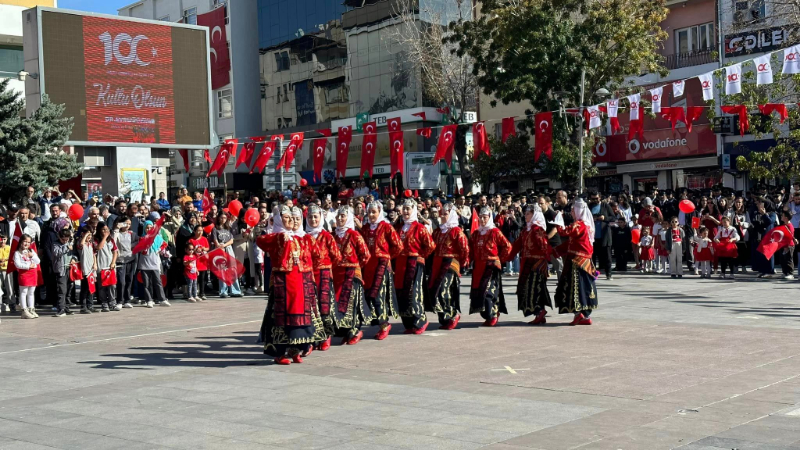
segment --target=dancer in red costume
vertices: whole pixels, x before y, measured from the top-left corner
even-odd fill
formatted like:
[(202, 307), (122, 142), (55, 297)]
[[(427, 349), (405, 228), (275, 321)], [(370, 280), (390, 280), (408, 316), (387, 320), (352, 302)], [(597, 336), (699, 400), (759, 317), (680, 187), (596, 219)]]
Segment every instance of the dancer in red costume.
[(319, 304), (317, 292), (317, 280), (314, 276), (314, 269), (320, 262), (321, 252), (318, 250), (315, 239), (304, 231), (303, 225), (303, 213), (301, 209), (297, 207), (292, 207), (292, 211), (293, 225), (292, 229), (294, 237), (300, 241), (301, 255), (301, 259), (310, 260), (312, 263), (311, 270), (303, 273), (304, 277), (310, 277), (315, 286), (314, 295), (314, 300), (312, 304), (312, 322), (315, 328), (314, 341), (313, 346), (306, 351), (302, 353), (303, 357), (309, 355), (314, 347), (319, 347), (328, 340), (319, 309)]
[(333, 266), (341, 261), (341, 253), (332, 235), (327, 231), (323, 229), (322, 211), (317, 205), (312, 205), (308, 210), (306, 231), (308, 236), (315, 240), (318, 253), (314, 261), (314, 277), (317, 288), (317, 295), (319, 312), (322, 320), (325, 334), (325, 340), (319, 344), (319, 350), (324, 351), (330, 349), (332, 336), (336, 334), (337, 325), (336, 314), (336, 302), (332, 271)]
[[(435, 250), (435, 245), (430, 234), (422, 223), (418, 222), (417, 203), (409, 198), (401, 208), (403, 223), (396, 226), (402, 245), (402, 250), (400, 254), (394, 261), (395, 274), (394, 279), (397, 294), (399, 310), (406, 334), (421, 334), (426, 330), (428, 323), (425, 312), (424, 298), (425, 294), (425, 259)], [(377, 211), (383, 217), (383, 209), (380, 203), (374, 202), (368, 209), (370, 216)]]
[(514, 243), (509, 258), (513, 258), (518, 252), (520, 256), (520, 273), (517, 286), (518, 310), (522, 311), (526, 317), (532, 315), (537, 317), (530, 323), (535, 325), (546, 323), (546, 306), (552, 307), (551, 299), (547, 287), (547, 279), (549, 274), (548, 263), (551, 251), (546, 234), (546, 222), (540, 207), (536, 205), (531, 205), (525, 210), (526, 227)]
[(343, 337), (342, 344), (356, 345), (364, 335), (360, 330), (361, 326), (371, 318), (371, 311), (364, 297), (364, 287), (361, 267), (365, 266), (370, 258), (370, 252), (362, 237), (354, 228), (353, 212), (349, 206), (342, 206), (337, 213), (334, 239), (341, 255), (341, 261), (333, 266), (333, 278), (336, 302), (335, 317), (337, 326), (336, 331), (337, 336)]
[(458, 224), (458, 213), (453, 203), (446, 203), (439, 212), (440, 226), (433, 232), (433, 240), (436, 246), (432, 262), (426, 310), (438, 314), (440, 329), (451, 330), (456, 327), (460, 319), (460, 272), (462, 267), (466, 267), (469, 261), (469, 242)]
[(382, 219), (382, 209), (378, 210), (373, 204), (368, 210), (368, 216), (369, 222), (362, 226), (361, 233), (367, 245), (370, 255), (369, 261), (364, 268), (364, 283), (366, 300), (372, 311), (372, 325), (377, 325), (381, 328), (374, 338), (381, 341), (386, 338), (391, 330), (390, 317), (398, 318), (398, 306), (391, 260), (397, 258), (404, 248), (396, 231), (389, 223)]
[(471, 235), (469, 259), (474, 262), (470, 295), (470, 314), (479, 312), (485, 320), (483, 325), (492, 327), (497, 324), (500, 313), (508, 314), (502, 289), (502, 263), (507, 260), (511, 250), (511, 245), (495, 225), (492, 219), (492, 212), (487, 206), (480, 210), (479, 221), (480, 227)]
[(593, 245), (595, 232), (594, 221), (588, 206), (582, 198), (577, 198), (573, 205), (573, 215), (575, 222), (566, 228), (566, 232), (569, 237), (569, 244), (563, 271), (559, 280), (555, 296), (555, 303), (560, 313), (574, 313), (574, 318), (570, 325), (591, 325), (590, 313), (598, 306), (597, 292), (595, 284), (596, 270), (592, 262)]

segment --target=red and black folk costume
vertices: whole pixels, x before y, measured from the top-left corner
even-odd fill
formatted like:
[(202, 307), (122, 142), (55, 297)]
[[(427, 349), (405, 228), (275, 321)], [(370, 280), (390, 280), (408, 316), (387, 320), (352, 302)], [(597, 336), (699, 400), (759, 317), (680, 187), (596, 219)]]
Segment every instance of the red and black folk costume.
[(366, 265), (370, 257), (370, 252), (361, 235), (354, 228), (353, 212), (349, 206), (342, 206), (336, 216), (346, 216), (345, 226), (335, 228), (334, 239), (341, 256), (340, 261), (333, 266), (333, 280), (335, 291), (336, 305), (335, 314), (336, 326), (335, 335), (343, 338), (342, 343), (353, 345), (359, 342), (363, 335), (359, 328), (371, 318), (371, 311), (364, 297), (364, 286), (361, 267)]
[[(293, 233), (296, 238), (300, 240), (302, 252), (307, 253), (312, 263), (312, 268), (310, 275), (314, 277), (313, 267), (317, 264), (320, 253), (317, 248), (316, 244), (316, 240), (305, 232), (302, 226), (304, 216), (302, 210), (297, 207), (292, 207), (291, 209), (294, 222), (293, 227)], [(326, 335), (324, 326), (320, 312), (317, 291), (317, 279), (313, 277), (315, 288), (314, 295), (315, 299), (312, 305), (312, 309), (313, 315), (312, 319), (315, 329), (314, 341), (313, 346), (319, 347), (327, 340), (328, 336)], [(303, 353), (302, 356), (306, 356), (312, 352), (310, 348), (308, 351)]]
[(508, 314), (502, 289), (502, 262), (506, 261), (511, 250), (511, 245), (494, 223), (490, 208), (483, 208), (480, 213), (481, 216), (489, 218), (486, 226), (482, 226), (471, 236), (469, 258), (473, 263), (472, 283), (470, 293), (470, 314), (479, 312), (485, 320), (484, 326), (496, 326), (500, 313)]
[(380, 325), (380, 330), (374, 338), (381, 340), (387, 337), (391, 328), (389, 321), (390, 317), (398, 318), (398, 306), (391, 260), (397, 257), (403, 250), (403, 245), (395, 229), (387, 221), (379, 221), (375, 224), (371, 223), (362, 225), (361, 233), (367, 245), (370, 255), (369, 261), (364, 268), (364, 285), (366, 302), (371, 309), (372, 315), (371, 325)]
[(273, 233), (260, 236), (257, 240), (257, 245), (271, 256), (273, 267), (270, 286), (270, 296), (260, 334), (264, 341), (264, 353), (274, 356), (278, 364), (290, 364), (287, 353), (295, 363), (302, 362), (301, 353), (308, 352), (315, 340), (314, 318), (316, 295), (311, 255), (315, 250), (309, 246), (309, 241), (298, 238), (283, 226), (283, 216), (292, 215), (288, 207), (275, 208)]
[(334, 265), (339, 263), (341, 259), (339, 248), (332, 235), (323, 228), (322, 210), (313, 204), (309, 209), (309, 216), (319, 215), (319, 225), (315, 227), (308, 226), (306, 230), (308, 236), (315, 240), (317, 251), (314, 260), (314, 277), (317, 289), (318, 307), (322, 322), (325, 335), (325, 340), (319, 345), (319, 349), (324, 351), (330, 348), (332, 336), (336, 334), (337, 325), (336, 312), (337, 307), (336, 303), (332, 269)]
[(518, 310), (523, 311), (524, 316), (537, 315), (531, 324), (546, 323), (546, 306), (552, 307), (551, 299), (547, 286), (547, 279), (549, 275), (548, 262), (551, 252), (546, 233), (546, 224), (544, 216), (538, 205), (532, 205), (526, 210), (527, 225), (513, 245), (509, 259), (520, 253), (520, 273), (517, 286)]
[[(435, 250), (435, 244), (425, 226), (418, 221), (417, 206), (413, 200), (407, 200), (402, 209), (410, 208), (410, 218), (396, 228), (402, 242), (402, 250), (399, 255), (394, 261), (395, 274), (394, 279), (397, 295), (400, 315), (407, 334), (422, 334), (428, 326), (425, 310), (425, 259)], [(378, 207), (382, 215), (382, 207)]]
[(571, 325), (591, 325), (590, 313), (598, 306), (597, 292), (595, 284), (596, 269), (592, 262), (593, 244), (595, 231), (593, 218), (583, 198), (578, 198), (573, 205), (573, 216), (576, 221), (565, 229), (569, 237), (569, 245), (562, 274), (559, 280), (555, 296), (555, 303), (560, 313), (574, 313), (574, 319)]
[(431, 266), (429, 285), (429, 293), (426, 304), (426, 311), (437, 312), (441, 329), (451, 330), (456, 327), (460, 319), (460, 272), (462, 267), (466, 267), (469, 261), (469, 242), (464, 233), (458, 225), (458, 214), (454, 206), (449, 203), (443, 206), (443, 211), (446, 215), (446, 220), (433, 234), (433, 240), (436, 246)]

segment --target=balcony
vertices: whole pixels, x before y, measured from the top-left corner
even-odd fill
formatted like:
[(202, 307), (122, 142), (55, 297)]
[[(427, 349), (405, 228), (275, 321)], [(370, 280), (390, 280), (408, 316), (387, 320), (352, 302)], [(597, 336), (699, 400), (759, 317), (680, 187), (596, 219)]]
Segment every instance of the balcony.
[(717, 62), (718, 60), (718, 56), (713, 50), (708, 49), (704, 50), (674, 54), (665, 56), (664, 64), (667, 69), (671, 70)]

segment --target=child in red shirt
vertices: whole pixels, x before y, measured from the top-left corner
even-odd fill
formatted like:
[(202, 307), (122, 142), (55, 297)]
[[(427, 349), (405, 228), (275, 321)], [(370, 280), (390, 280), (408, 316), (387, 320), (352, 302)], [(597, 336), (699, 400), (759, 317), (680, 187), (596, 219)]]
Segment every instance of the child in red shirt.
[(203, 257), (209, 250), (210, 246), (208, 241), (204, 234), (204, 230), (202, 225), (197, 225), (194, 229), (194, 233), (188, 242), (195, 246), (194, 254), (197, 258), (197, 284), (198, 288), (197, 295), (195, 298), (196, 301), (201, 302), (206, 300), (205, 290), (208, 279), (208, 267), (206, 261)]
[(191, 243), (187, 243), (185, 248), (186, 250), (183, 261), (184, 267), (184, 273), (188, 287), (188, 297), (187, 301), (194, 304), (197, 300), (198, 287), (197, 282), (198, 277), (197, 262), (198, 257), (194, 253), (194, 245)]

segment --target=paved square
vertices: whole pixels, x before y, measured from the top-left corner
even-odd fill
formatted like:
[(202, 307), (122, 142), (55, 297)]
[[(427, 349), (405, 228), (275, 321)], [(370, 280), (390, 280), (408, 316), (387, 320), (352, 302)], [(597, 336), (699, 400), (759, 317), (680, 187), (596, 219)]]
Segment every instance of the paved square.
[[(566, 327), (571, 317), (549, 315), (547, 327), (530, 327), (519, 312), (502, 317), (497, 329), (482, 328), (477, 317), (465, 318), (457, 331), (441, 331), (433, 324), (423, 336), (403, 335), (399, 322), (385, 342), (370, 340), (376, 330), (368, 328), (363, 343), (313, 353), (303, 365), (275, 366), (254, 342), (265, 304), (264, 298), (216, 299), (198, 305), (175, 301), (174, 306), (58, 318), (43, 313), (39, 320), (21, 320), (16, 316), (2, 316), (0, 332), (0, 449), (385, 449), (408, 448), (517, 450), (522, 449), (800, 449), (800, 307), (798, 283), (742, 277), (735, 282), (632, 274), (598, 282), (600, 304), (591, 327)], [(516, 309), (515, 278), (504, 278), (508, 309)]]

